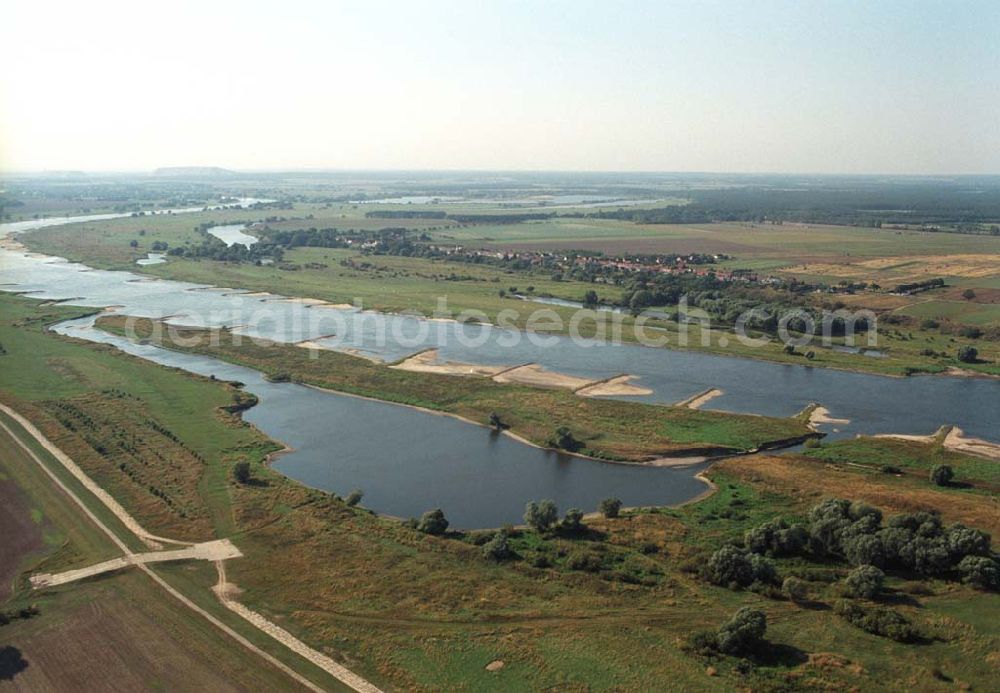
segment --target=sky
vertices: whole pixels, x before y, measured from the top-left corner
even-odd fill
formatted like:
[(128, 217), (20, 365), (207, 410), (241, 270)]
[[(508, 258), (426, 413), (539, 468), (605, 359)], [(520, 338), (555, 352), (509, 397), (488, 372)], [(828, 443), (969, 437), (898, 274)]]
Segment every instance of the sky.
[(849, 173), (1000, 173), (1000, 2), (993, 0), (754, 1), (439, 1), (323, 0), (159, 2), (4, 0), (0, 19), (0, 170), (148, 170), (164, 166), (219, 166), (238, 169), (472, 169)]

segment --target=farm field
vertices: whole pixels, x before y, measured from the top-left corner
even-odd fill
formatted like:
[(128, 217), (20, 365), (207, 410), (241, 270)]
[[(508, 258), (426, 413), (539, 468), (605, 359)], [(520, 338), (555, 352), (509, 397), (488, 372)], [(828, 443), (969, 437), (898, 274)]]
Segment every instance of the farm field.
[[(263, 663), (234, 642), (222, 637), (214, 626), (176, 606), (176, 601), (134, 570), (39, 593), (31, 591), (25, 576), (38, 572), (55, 572), (91, 564), (119, 555), (111, 541), (80, 512), (6, 430), (0, 429), (0, 485), (5, 503), (0, 523), (3, 533), (3, 584), (0, 588), (0, 611), (8, 613), (31, 605), (38, 613), (28, 619), (15, 619), (0, 626), (0, 690), (49, 690), (79, 688), (143, 688), (209, 686), (219, 690), (250, 690), (261, 684), (281, 688), (289, 686), (285, 675)], [(22, 437), (23, 429), (6, 415), (0, 415), (0, 422)], [(45, 451), (32, 444), (35, 453), (46, 457)], [(49, 459), (51, 470), (60, 467)]]

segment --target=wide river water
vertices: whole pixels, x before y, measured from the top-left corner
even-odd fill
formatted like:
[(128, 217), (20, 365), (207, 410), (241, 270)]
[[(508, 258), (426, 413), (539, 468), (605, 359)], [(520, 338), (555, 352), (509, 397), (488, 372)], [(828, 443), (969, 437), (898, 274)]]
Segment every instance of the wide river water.
[[(390, 362), (428, 347), (439, 347), (441, 359), (488, 364), (538, 363), (553, 371), (597, 379), (629, 372), (654, 393), (636, 401), (675, 402), (712, 387), (724, 391), (705, 408), (789, 417), (811, 402), (820, 402), (845, 423), (823, 427), (833, 438), (868, 433), (931, 433), (943, 424), (958, 424), (968, 435), (998, 440), (1000, 385), (996, 380), (936, 376), (896, 378), (672, 350), (530, 335), (486, 325), (472, 325), (304, 303), (278, 296), (158, 279), (130, 272), (95, 270), (80, 264), (3, 247), (0, 251), (0, 289), (75, 305), (114, 308), (118, 313), (169, 319), (176, 324), (236, 327), (246, 334), (288, 342), (315, 340), (326, 347), (351, 350)], [(456, 528), (489, 527), (519, 521), (526, 501), (550, 497), (563, 509), (574, 506), (591, 511), (604, 496), (618, 496), (627, 505), (663, 505), (689, 500), (707, 488), (694, 474), (706, 465), (656, 468), (609, 464), (546, 452), (452, 418), (285, 383), (269, 383), (256, 372), (208, 358), (135, 344), (90, 328), (93, 318), (59, 324), (57, 331), (85, 339), (109, 343), (148, 360), (223, 379), (240, 381), (261, 400), (243, 418), (294, 450), (276, 459), (276, 469), (308, 485), (342, 494), (361, 488), (368, 508), (399, 517), (417, 516), (428, 508), (441, 507)], [(63, 223), (114, 218), (119, 214), (0, 224), (0, 235)]]

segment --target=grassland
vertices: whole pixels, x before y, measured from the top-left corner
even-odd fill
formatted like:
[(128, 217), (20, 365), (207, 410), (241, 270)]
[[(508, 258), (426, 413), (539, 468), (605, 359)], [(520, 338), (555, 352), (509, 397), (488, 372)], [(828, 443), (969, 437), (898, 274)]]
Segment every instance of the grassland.
[[(152, 418), (162, 423), (168, 415), (179, 442), (194, 449), (217, 439), (228, 443), (204, 449), (204, 461), (182, 455), (176, 463), (202, 469), (201, 502), (214, 507), (214, 533), (232, 538), (246, 555), (228, 566), (229, 579), (242, 588), (241, 601), (385, 688), (416, 690), (496, 690), (558, 688), (564, 690), (735, 689), (773, 690), (888, 689), (952, 690), (957, 682), (987, 689), (997, 674), (997, 598), (951, 582), (891, 579), (893, 605), (935, 636), (927, 645), (905, 645), (862, 633), (829, 611), (844, 566), (793, 559), (778, 561), (780, 574), (805, 576), (812, 601), (806, 605), (708, 585), (688, 569), (747, 528), (777, 516), (796, 517), (823, 496), (840, 493), (878, 499), (886, 510), (934, 507), (948, 520), (995, 517), (995, 502), (987, 496), (922, 485), (920, 498), (888, 477), (844, 464), (835, 469), (815, 458), (754, 456), (730, 459), (709, 472), (719, 491), (710, 498), (685, 507), (588, 520), (589, 531), (577, 537), (521, 531), (512, 539), (519, 558), (499, 564), (485, 560), (473, 536), (431, 537), (282, 478), (264, 466), (268, 443), (215, 408), (233, 402), (234, 392), (226, 386), (40, 331), (40, 325), (72, 311), (41, 307), (27, 299), (5, 298), (1, 389), (55, 435), (63, 424), (47, 417), (42, 402), (103, 392), (84, 376), (118, 371)], [(136, 662), (136, 671), (164, 672), (148, 653), (158, 652), (176, 666), (155, 680), (166, 686), (224, 685), (204, 672), (199, 662), (213, 661), (217, 676), (239, 686), (247, 675), (262, 676), (251, 663), (229, 661), (210, 633), (191, 633), (188, 619), (138, 595), (124, 612), (114, 592), (139, 575), (125, 574), (42, 594), (42, 616), (0, 630), (18, 636), (25, 658), (48, 662), (52, 652), (70, 648), (78, 659), (96, 658), (86, 645), (110, 646)], [(766, 611), (773, 654), (742, 675), (734, 658), (707, 661), (682, 646), (693, 632), (717, 626), (743, 604)], [(208, 608), (215, 575), (210, 565), (164, 567), (160, 574)], [(228, 472), (234, 448), (251, 460), (260, 484), (235, 485)], [(136, 495), (119, 497), (128, 510), (158, 529), (164, 524)], [(126, 483), (125, 474), (101, 454), (91, 468), (105, 467), (109, 485)], [(151, 630), (151, 620), (188, 648), (180, 655)], [(50, 374), (44, 363), (55, 353), (75, 370)], [(152, 433), (123, 414), (118, 420), (140, 440)], [(587, 570), (576, 569), (570, 558), (580, 552), (595, 556)], [(109, 396), (106, 408), (135, 409), (135, 401)], [(159, 410), (159, 397), (173, 398), (178, 412)], [(263, 677), (252, 687), (286, 688), (285, 684)], [(85, 432), (64, 430), (62, 445)], [(99, 684), (103, 672), (90, 669), (87, 680)], [(118, 642), (121, 633), (139, 633), (134, 642)], [(496, 659), (505, 663), (497, 672), (485, 668)], [(534, 559), (542, 554), (551, 559), (547, 567)]]

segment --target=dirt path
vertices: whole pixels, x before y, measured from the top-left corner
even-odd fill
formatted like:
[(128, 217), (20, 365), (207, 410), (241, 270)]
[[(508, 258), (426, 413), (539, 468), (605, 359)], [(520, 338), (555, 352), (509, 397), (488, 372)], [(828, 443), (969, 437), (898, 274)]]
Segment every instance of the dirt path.
[[(139, 556), (163, 555), (176, 553), (171, 551), (160, 551), (137, 555), (86, 505), (7, 424), (0, 420), (0, 427), (32, 458), (59, 489), (82, 511), (85, 516), (121, 550), (123, 556), (107, 563), (118, 563), (108, 571), (133, 564), (158, 584), (163, 590), (251, 652), (290, 677), (307, 689), (321, 693), (323, 689), (250, 641), (171, 586), (145, 564), (150, 560), (140, 560)], [(339, 664), (310, 648), (290, 634), (242, 605), (228, 598), (222, 602), (226, 607), (242, 616), (260, 630), (325, 671), (346, 685), (366, 693), (380, 693), (379, 689)], [(0, 403), (0, 410), (15, 420), (48, 451), (69, 470), (76, 469), (74, 475), (110, 509), (118, 506), (123, 516), (116, 514), (131, 531), (141, 538), (145, 536), (163, 542), (185, 545), (185, 543), (148, 534), (113, 498), (86, 476), (75, 463), (20, 414)], [(187, 547), (191, 557), (213, 560), (212, 556), (227, 557), (232, 550), (239, 551), (227, 540)], [(239, 612), (244, 609), (253, 619)], [(222, 560), (216, 560), (217, 566), (222, 566)]]
[(238, 548), (226, 539), (197, 544), (183, 549), (131, 554), (83, 568), (61, 572), (56, 574), (42, 573), (31, 576), (30, 580), (33, 588), (38, 589), (64, 584), (132, 566), (160, 562), (182, 560), (196, 560), (219, 561), (243, 556)]

